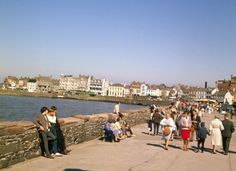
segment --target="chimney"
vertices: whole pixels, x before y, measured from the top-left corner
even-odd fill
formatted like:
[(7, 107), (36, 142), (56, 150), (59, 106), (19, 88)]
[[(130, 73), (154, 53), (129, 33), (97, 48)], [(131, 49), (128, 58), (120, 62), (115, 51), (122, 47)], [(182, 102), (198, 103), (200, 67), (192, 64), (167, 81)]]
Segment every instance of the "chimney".
[(207, 81), (205, 81), (205, 87), (203, 88), (207, 89), (208, 88), (207, 83)]

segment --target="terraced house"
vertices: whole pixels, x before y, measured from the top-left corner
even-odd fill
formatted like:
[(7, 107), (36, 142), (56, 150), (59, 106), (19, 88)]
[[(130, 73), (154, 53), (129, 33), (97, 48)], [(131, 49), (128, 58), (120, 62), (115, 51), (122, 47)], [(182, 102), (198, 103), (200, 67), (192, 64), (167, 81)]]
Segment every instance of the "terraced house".
[(108, 92), (108, 96), (121, 97), (125, 97), (125, 85), (116, 83), (117, 84), (110, 84)]

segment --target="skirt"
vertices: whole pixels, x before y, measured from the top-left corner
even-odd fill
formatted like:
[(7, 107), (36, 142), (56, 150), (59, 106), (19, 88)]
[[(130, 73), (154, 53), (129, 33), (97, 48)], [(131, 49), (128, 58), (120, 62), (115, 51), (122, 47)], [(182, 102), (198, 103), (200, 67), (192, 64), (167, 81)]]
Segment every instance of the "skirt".
[(187, 130), (183, 129), (182, 132), (182, 139), (189, 139), (190, 137), (190, 130)]

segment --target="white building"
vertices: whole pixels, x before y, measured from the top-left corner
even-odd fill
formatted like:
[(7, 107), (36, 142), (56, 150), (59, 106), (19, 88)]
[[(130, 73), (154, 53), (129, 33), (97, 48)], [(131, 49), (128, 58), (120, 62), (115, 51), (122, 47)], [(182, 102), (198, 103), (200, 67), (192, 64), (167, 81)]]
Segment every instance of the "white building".
[(161, 91), (158, 87), (159, 86), (153, 85), (151, 86), (149, 86), (147, 90), (147, 95), (158, 97), (160, 97), (162, 92)]
[(232, 105), (234, 100), (234, 97), (230, 92), (229, 90), (225, 95), (224, 99), (224, 103), (229, 103), (227, 104)]
[(207, 97), (207, 90), (204, 88), (198, 88), (196, 91), (196, 95), (195, 100), (206, 99)]
[(106, 96), (108, 94), (109, 84), (108, 80), (104, 79), (91, 79), (90, 88), (89, 86), (89, 91), (90, 91), (98, 95)]
[(121, 97), (125, 97), (125, 86), (122, 84), (112, 84), (110, 86), (109, 85), (108, 96)]
[(36, 79), (30, 79), (27, 83), (27, 91), (30, 92), (36, 92), (37, 88), (37, 83)]
[(140, 90), (140, 94), (138, 95), (143, 96), (147, 96), (148, 94), (147, 95), (148, 90), (148, 86), (147, 85), (143, 83), (144, 84), (141, 84)]

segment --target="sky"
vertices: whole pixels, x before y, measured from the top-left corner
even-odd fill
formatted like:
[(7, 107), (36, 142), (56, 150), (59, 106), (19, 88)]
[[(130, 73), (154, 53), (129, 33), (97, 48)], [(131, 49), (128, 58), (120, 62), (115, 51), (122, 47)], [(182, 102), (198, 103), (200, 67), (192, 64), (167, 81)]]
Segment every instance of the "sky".
[(217, 79), (229, 79), (231, 74), (236, 75), (236, 0), (230, 0), (150, 0), (146, 1), (142, 0), (63, 0), (38, 1), (26, 0), (0, 0), (0, 81), (7, 75), (22, 76), (52, 75), (57, 78), (61, 74), (71, 74), (76, 76), (80, 74), (93, 75), (98, 78), (107, 78), (112, 82), (129, 83), (135, 80), (150, 83), (173, 85), (179, 83), (192, 85), (203, 86), (205, 81), (214, 86)]

